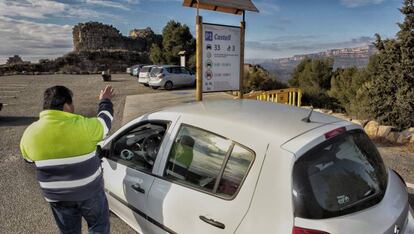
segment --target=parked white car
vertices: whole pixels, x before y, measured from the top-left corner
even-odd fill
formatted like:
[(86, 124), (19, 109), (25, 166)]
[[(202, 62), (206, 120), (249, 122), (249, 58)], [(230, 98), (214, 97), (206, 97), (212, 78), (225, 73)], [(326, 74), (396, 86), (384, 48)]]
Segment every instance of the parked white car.
[(99, 155), (103, 156), (103, 166), (105, 187), (111, 210), (139, 233), (178, 233), (182, 234), (207, 233), (269, 233), (292, 234), (391, 233), (407, 234), (414, 233), (413, 210), (409, 207), (407, 189), (403, 181), (396, 172), (386, 168), (376, 148), (359, 125), (319, 113), (312, 113), (308, 122), (309, 110), (285, 105), (249, 100), (222, 101), (193, 103), (145, 115), (134, 120), (124, 126), (102, 143)]
[(149, 66), (144, 66), (140, 69), (138, 77), (138, 81), (141, 85), (142, 84), (146, 86), (150, 86), (148, 84), (151, 70), (156, 66), (154, 65), (147, 65)]
[(137, 74), (134, 74), (134, 71), (137, 67), (138, 69), (138, 70), (143, 66), (141, 65), (134, 65), (130, 67), (129, 66), (126, 70), (126, 73), (131, 75), (132, 76), (137, 76)]
[(188, 69), (184, 67), (172, 65), (165, 65), (163, 66), (158, 66), (152, 69), (150, 75), (149, 84), (153, 89), (157, 89), (161, 87), (165, 88), (166, 90), (170, 90), (176, 87), (190, 86), (194, 86), (196, 78), (194, 73)]

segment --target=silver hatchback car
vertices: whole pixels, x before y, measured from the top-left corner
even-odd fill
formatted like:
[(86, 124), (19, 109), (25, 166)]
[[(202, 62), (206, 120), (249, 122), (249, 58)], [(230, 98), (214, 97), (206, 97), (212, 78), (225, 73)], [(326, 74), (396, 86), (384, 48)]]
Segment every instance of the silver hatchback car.
[(161, 87), (165, 88), (166, 90), (170, 90), (176, 87), (189, 86), (194, 86), (196, 78), (194, 73), (188, 69), (184, 67), (172, 65), (165, 65), (163, 66), (159, 66), (152, 69), (150, 75), (149, 84), (153, 89), (157, 89)]

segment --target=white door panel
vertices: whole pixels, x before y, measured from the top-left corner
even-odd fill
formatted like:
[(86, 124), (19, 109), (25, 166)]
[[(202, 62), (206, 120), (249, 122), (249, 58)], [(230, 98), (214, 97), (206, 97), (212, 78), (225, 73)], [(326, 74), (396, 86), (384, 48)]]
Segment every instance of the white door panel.
[[(105, 188), (112, 204), (116, 204), (116, 206), (110, 206), (114, 213), (118, 213), (122, 218), (136, 230), (146, 230), (145, 220), (138, 214), (133, 212), (131, 208), (142, 211), (146, 211), (146, 204), (147, 192), (155, 179), (151, 176), (146, 174), (129, 168), (121, 164), (115, 162), (109, 159), (104, 159), (102, 164), (104, 171)], [(136, 184), (138, 184), (144, 192), (139, 192), (133, 189), (132, 185)], [(118, 201), (115, 203), (114, 200)]]

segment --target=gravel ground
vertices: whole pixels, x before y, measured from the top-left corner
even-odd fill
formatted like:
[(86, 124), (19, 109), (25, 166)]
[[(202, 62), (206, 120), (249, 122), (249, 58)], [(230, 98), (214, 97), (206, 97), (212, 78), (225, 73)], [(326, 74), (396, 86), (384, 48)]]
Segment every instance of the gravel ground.
[[(11, 76), (0, 77), (0, 101), (6, 104), (0, 114), (0, 233), (58, 233), (49, 207), (43, 198), (35, 178), (33, 166), (23, 162), (20, 157), (19, 142), (25, 128), (31, 123), (37, 119), (42, 107), (42, 95), (45, 88), (58, 84), (66, 86), (74, 92), (75, 112), (87, 116), (94, 116), (96, 112), (97, 100), (99, 92), (105, 85), (99, 75), (51, 75), (47, 76)], [(136, 79), (128, 75), (114, 75), (111, 84), (115, 89), (117, 95), (114, 99), (115, 119), (112, 132), (120, 127), (124, 104), (126, 95), (133, 95), (143, 93), (163, 92), (138, 85)], [(414, 154), (403, 147), (380, 146), (380, 151), (386, 164), (401, 174), (407, 182), (414, 184)], [(112, 233), (136, 233), (114, 215), (110, 215)], [(414, 191), (410, 190), (410, 197), (411, 205), (414, 205)], [(86, 225), (83, 230), (86, 234)]]

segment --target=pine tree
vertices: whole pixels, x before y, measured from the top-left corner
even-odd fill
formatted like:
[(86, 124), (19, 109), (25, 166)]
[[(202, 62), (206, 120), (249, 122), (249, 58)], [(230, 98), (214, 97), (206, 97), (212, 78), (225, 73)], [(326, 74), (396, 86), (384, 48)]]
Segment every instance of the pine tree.
[(414, 125), (414, 9), (413, 0), (405, 0), (404, 5), (400, 10), (405, 16), (404, 22), (399, 24), (400, 30), (397, 34), (396, 39), (392, 39), (382, 40), (380, 36), (376, 35), (376, 40), (375, 45), (379, 51), (377, 58), (377, 68), (373, 73), (372, 81), (368, 84), (367, 95), (369, 99), (370, 112), (372, 113), (372, 116), (384, 124), (394, 125), (400, 129), (403, 129)]

